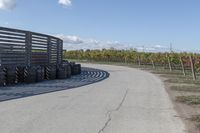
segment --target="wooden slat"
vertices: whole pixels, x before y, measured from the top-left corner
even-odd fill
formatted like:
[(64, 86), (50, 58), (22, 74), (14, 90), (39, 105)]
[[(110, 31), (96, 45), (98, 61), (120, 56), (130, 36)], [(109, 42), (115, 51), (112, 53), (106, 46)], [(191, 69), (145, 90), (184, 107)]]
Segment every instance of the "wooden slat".
[(32, 49), (36, 48), (40, 48), (47, 49), (47, 47), (43, 46), (32, 46)]
[(25, 38), (14, 37), (10, 36), (4, 36), (0, 35), (0, 38), (7, 39), (22, 40), (26, 41), (25, 40)]
[(21, 37), (25, 37), (25, 35), (13, 33), (9, 33), (0, 31), (0, 34), (3, 35), (18, 36)]
[(47, 42), (46, 44), (42, 43), (32, 42), (32, 45), (36, 44), (37, 45), (43, 45), (47, 46)]
[(17, 29), (13, 29), (12, 27), (12, 29), (10, 28), (0, 27), (0, 30), (12, 32), (22, 33), (26, 33), (26, 31)]
[(2, 62), (2, 65), (11, 65), (15, 64), (15, 66), (18, 66), (25, 65), (25, 64), (24, 60), (23, 62)]
[(25, 44), (12, 44), (4, 43), (0, 43), (0, 48), (2, 45), (2, 47), (6, 46), (11, 47), (16, 46), (20, 46), (25, 47)]
[(46, 45), (47, 41), (39, 40), (32, 39), (32, 42), (41, 43), (45, 43)]
[(25, 43), (25, 39), (24, 41), (12, 40), (8, 40), (0, 39), (0, 42), (5, 42), (18, 43)]
[(32, 36), (32, 40), (33, 39), (46, 40), (47, 40), (47, 37), (45, 36), (46, 37), (42, 36), (44, 37), (38, 36), (34, 36), (34, 33)]

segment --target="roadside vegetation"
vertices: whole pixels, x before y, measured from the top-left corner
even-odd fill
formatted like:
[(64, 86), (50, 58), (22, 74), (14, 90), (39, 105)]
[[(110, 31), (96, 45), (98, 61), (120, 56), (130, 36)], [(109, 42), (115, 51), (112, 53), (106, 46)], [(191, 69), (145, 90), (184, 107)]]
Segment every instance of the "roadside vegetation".
[(171, 89), (175, 91), (179, 91), (192, 92), (200, 92), (200, 87), (195, 85), (190, 86), (192, 85), (177, 85), (175, 86), (171, 86)]
[(184, 103), (191, 105), (196, 105), (200, 104), (200, 96), (192, 95), (190, 96), (178, 96), (176, 97), (176, 101)]

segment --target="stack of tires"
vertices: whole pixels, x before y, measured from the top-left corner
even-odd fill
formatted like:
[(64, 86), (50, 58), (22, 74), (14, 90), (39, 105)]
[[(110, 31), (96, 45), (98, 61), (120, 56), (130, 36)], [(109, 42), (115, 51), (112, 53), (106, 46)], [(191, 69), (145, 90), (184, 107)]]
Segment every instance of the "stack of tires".
[(11, 85), (17, 84), (20, 83), (31, 83), (40, 82), (46, 79), (48, 80), (61, 79), (66, 79), (71, 77), (71, 75), (76, 75), (81, 74), (81, 65), (73, 62), (71, 63), (67, 62), (63, 62), (63, 64), (59, 66), (54, 65), (42, 66), (38, 65), (32, 66), (26, 66), (28, 67), (22, 66), (12, 66), (0, 67), (0, 86)]
[(57, 72), (57, 78), (60, 79), (64, 79), (72, 77), (71, 76), (71, 66), (69, 64), (65, 64), (63, 65), (58, 67)]
[(36, 82), (37, 78), (37, 76), (36, 72), (37, 68), (35, 67), (26, 67), (24, 70), (24, 82), (27, 83), (32, 83)]
[(60, 66), (59, 68), (58, 66), (57, 73), (57, 79), (66, 79), (67, 77), (67, 71), (66, 67), (62, 66)]
[(6, 75), (5, 71), (1, 66), (0, 69), (0, 86), (5, 86), (6, 84)]
[(57, 67), (54, 65), (48, 65), (50, 66), (46, 66), (45, 69), (45, 79), (49, 80), (53, 80), (56, 79), (57, 73)]
[(71, 71), (72, 75), (76, 75), (81, 74), (81, 64), (76, 64), (73, 62), (70, 63), (71, 69)]

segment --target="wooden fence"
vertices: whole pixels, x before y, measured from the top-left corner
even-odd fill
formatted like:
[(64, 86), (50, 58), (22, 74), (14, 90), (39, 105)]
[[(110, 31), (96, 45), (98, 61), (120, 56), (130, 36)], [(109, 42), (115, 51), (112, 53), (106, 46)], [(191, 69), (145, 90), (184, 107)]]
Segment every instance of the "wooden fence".
[(18, 66), (25, 66), (44, 65), (48, 65), (52, 64), (53, 65), (57, 65), (62, 64), (63, 52), (63, 41), (59, 38), (48, 35), (33, 32), (21, 30), (2, 27), (0, 27), (0, 66), (9, 66), (13, 65)]

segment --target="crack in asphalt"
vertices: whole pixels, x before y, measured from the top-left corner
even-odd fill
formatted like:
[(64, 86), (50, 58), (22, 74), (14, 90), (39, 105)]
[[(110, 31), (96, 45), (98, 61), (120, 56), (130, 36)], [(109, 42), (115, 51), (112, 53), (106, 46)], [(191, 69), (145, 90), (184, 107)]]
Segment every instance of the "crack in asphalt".
[(98, 132), (99, 133), (103, 133), (106, 128), (111, 121), (112, 119), (112, 113), (115, 112), (119, 111), (125, 100), (127, 96), (129, 88), (128, 90), (127, 88), (125, 93), (126, 94), (124, 94), (122, 99), (118, 106), (116, 106), (118, 107), (112, 110), (110, 110), (106, 113), (108, 114), (108, 118), (104, 125)]

